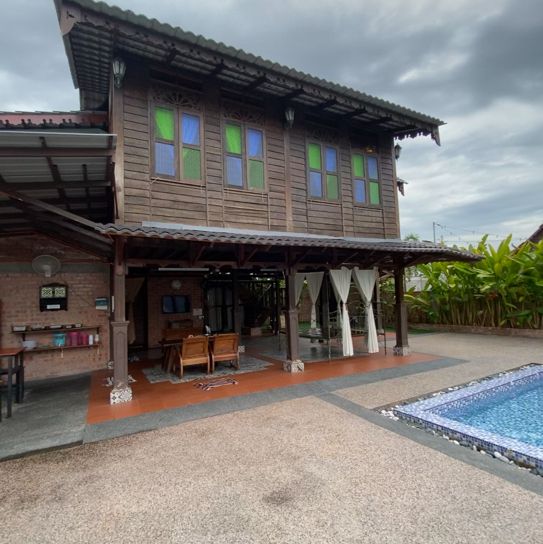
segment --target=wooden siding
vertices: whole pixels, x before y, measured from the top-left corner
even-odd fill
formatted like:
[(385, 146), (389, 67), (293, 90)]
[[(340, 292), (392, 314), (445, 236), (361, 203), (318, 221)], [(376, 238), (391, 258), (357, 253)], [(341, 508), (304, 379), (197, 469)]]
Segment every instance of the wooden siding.
[(380, 172), (382, 206), (362, 206), (354, 204), (351, 171), (351, 146), (348, 134), (345, 130), (334, 144), (338, 151), (338, 169), (340, 184), (340, 193), (337, 203), (308, 198), (306, 155), (307, 129), (300, 118), (286, 139), (280, 115), (274, 115), (268, 111), (262, 127), (265, 145), (265, 189), (261, 191), (230, 188), (224, 185), (224, 160), (222, 130), (224, 120), (222, 112), (219, 91), (210, 87), (201, 95), (199, 109), (203, 130), (203, 165), (201, 182), (157, 179), (152, 172), (152, 104), (145, 78), (127, 79), (123, 95), (124, 172), (124, 223), (131, 224), (152, 221), (265, 230), (306, 232), (329, 235), (385, 238), (399, 236), (397, 201), (393, 159), (390, 139), (382, 138), (378, 157)]

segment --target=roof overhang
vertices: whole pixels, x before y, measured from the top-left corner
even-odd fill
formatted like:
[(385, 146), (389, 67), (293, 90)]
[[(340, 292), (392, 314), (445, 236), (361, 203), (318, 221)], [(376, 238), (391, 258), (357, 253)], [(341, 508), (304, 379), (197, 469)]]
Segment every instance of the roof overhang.
[(110, 237), (124, 237), (127, 242), (127, 256), (129, 263), (135, 266), (182, 266), (186, 267), (209, 266), (231, 266), (235, 268), (295, 266), (302, 269), (317, 269), (321, 267), (354, 266), (372, 267), (376, 266), (384, 270), (435, 261), (454, 261), (475, 262), (481, 257), (459, 249), (445, 247), (425, 242), (404, 241), (397, 239), (378, 239), (324, 236), (305, 233), (262, 231), (154, 223), (146, 223), (141, 226), (131, 226), (115, 224), (100, 225), (97, 231)]
[(439, 145), (439, 128), (443, 121), (389, 102), (272, 62), (245, 52), (128, 11), (89, 0), (54, 0), (75, 86), (80, 89), (83, 108), (94, 108), (106, 103), (110, 87), (112, 59), (117, 55), (135, 59), (144, 59), (150, 64), (179, 73), (189, 73), (204, 78), (214, 78), (221, 86), (243, 92), (276, 98), (289, 104), (300, 105), (307, 112), (334, 117), (366, 131), (384, 133), (400, 138), (430, 135)]
[(114, 171), (112, 159), (116, 139), (115, 135), (102, 133), (56, 132), (33, 131), (0, 131), (0, 235), (14, 235), (38, 232), (76, 244), (82, 248), (105, 257), (109, 254), (110, 242), (96, 232), (96, 224), (111, 221), (114, 216)]

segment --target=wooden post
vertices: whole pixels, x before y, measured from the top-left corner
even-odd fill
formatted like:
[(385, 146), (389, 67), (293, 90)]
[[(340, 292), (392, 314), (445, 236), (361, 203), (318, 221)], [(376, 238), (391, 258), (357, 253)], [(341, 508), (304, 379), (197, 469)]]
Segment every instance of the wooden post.
[(280, 318), (281, 308), (281, 301), (280, 280), (277, 278), (275, 279), (274, 288), (275, 305), (274, 312), (274, 335), (280, 335), (281, 322)]
[(115, 247), (113, 269), (113, 283), (114, 305), (113, 320), (111, 324), (111, 332), (113, 339), (114, 385), (110, 395), (110, 403), (115, 404), (132, 401), (132, 391), (128, 381), (128, 322), (125, 315), (125, 257), (124, 253), (125, 245), (125, 240), (118, 237), (115, 240)]
[(233, 270), (232, 277), (232, 283), (233, 323), (234, 332), (241, 335), (242, 324), (241, 321), (241, 308), (239, 304), (239, 276), (237, 270)]
[(380, 278), (378, 270), (376, 270), (376, 280), (374, 290), (374, 297), (376, 302), (375, 307), (376, 305), (376, 318), (377, 330), (384, 332), (383, 315), (381, 303), (380, 286)]
[(402, 356), (410, 354), (410, 349), (408, 343), (408, 330), (407, 309), (404, 300), (404, 270), (403, 266), (398, 265), (394, 272), (395, 284), (395, 302), (396, 324), (396, 344), (393, 351), (395, 355)]
[(295, 282), (296, 272), (295, 268), (288, 267), (286, 278), (287, 308), (285, 312), (286, 322), (287, 348), (287, 355), (286, 360), (283, 365), (283, 369), (288, 372), (300, 372), (304, 370), (304, 364), (299, 358), (298, 316), (298, 312), (296, 306)]

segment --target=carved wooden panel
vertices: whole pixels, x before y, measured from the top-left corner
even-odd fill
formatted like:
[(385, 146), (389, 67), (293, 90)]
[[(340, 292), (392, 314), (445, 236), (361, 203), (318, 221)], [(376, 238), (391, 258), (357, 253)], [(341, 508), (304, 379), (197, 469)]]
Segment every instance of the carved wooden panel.
[(265, 123), (265, 112), (257, 108), (234, 102), (227, 100), (221, 100), (222, 112), (223, 118), (251, 124), (264, 125)]
[(200, 111), (202, 108), (201, 98), (199, 94), (180, 88), (176, 89), (154, 85), (150, 90), (150, 97), (151, 101), (159, 103), (168, 104), (181, 109), (195, 110)]

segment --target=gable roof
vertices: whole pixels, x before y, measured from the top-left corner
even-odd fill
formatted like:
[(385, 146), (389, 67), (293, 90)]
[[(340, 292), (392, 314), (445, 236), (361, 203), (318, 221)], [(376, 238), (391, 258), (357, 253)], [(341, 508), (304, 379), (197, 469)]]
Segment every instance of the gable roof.
[(443, 121), (390, 102), (279, 64), (226, 45), (126, 10), (91, 0), (54, 0), (75, 86), (81, 90), (82, 109), (94, 109), (108, 98), (112, 60), (115, 55), (126, 55), (141, 58), (174, 70), (185, 70), (206, 77), (214, 77), (223, 85), (229, 85), (264, 95), (270, 95), (289, 103), (348, 119), (366, 129), (387, 132), (397, 138), (430, 135), (439, 145), (439, 127)]
[(543, 240), (543, 224), (541, 224), (538, 228), (527, 240), (529, 242), (536, 244), (540, 241)]

